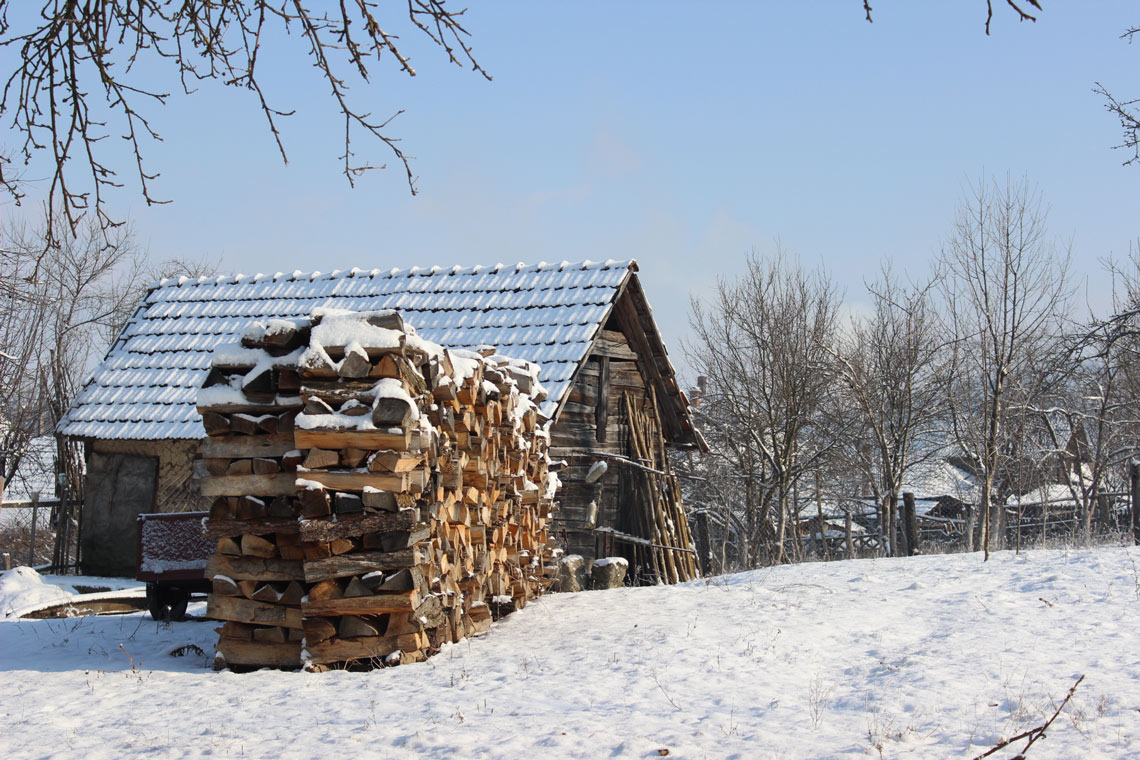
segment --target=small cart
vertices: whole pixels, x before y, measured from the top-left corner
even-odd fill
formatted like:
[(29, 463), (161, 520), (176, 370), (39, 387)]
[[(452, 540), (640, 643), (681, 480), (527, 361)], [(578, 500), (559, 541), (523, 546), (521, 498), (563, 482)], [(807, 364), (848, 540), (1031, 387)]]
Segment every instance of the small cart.
[(209, 593), (210, 585), (204, 575), (207, 559), (213, 553), (214, 545), (202, 536), (202, 520), (208, 516), (207, 512), (139, 514), (137, 520), (137, 579), (146, 582), (146, 594), (148, 609), (154, 620), (183, 620), (192, 595)]

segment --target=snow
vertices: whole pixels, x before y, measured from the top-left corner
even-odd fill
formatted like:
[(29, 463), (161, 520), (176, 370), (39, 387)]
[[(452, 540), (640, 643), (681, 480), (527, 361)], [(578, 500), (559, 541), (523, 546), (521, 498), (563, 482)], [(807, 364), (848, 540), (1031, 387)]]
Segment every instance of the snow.
[(1073, 495), (1073, 489), (1080, 495), (1081, 491), (1079, 485), (1071, 489), (1068, 485), (1060, 484), (1047, 484), (1020, 496), (1010, 496), (1006, 501), (1007, 506), (1015, 507), (1020, 504), (1029, 505), (1048, 504), (1056, 506), (1075, 506)]
[(374, 385), (374, 391), (376, 399), (383, 398), (396, 398), (405, 401), (412, 410), (412, 421), (417, 421), (419, 418), (419, 407), (416, 402), (406, 391), (402, 380), (391, 378), (382, 378)]
[(133, 579), (86, 576), (58, 576), (50, 574), (41, 574), (32, 568), (21, 566), (0, 574), (0, 620), (21, 615), (36, 609), (61, 603), (80, 595), (87, 599), (98, 598), (99, 594), (94, 592), (106, 592), (103, 596), (117, 596), (125, 589), (137, 589), (141, 595), (145, 591), (138, 581)]
[(399, 349), (405, 344), (405, 333), (397, 330), (375, 326), (363, 320), (373, 312), (358, 313), (345, 310), (323, 309), (314, 309), (314, 316), (321, 315), (322, 321), (312, 329), (311, 345), (330, 346), (345, 346), (355, 343), (377, 349)]
[(312, 414), (300, 413), (295, 419), (295, 424), (297, 428), (308, 430), (326, 429), (335, 430), (376, 430), (370, 416), (366, 415), (355, 416), (337, 413), (327, 414)]
[[(143, 614), (81, 619), (0, 621), (0, 658), (5, 700), (0, 715), (0, 755), (15, 758), (219, 757), (541, 758), (658, 757), (661, 749), (678, 758), (973, 758), (1004, 738), (1043, 723), (1082, 673), (1087, 677), (1049, 733), (1028, 752), (1032, 759), (1140, 757), (1140, 646), (1140, 548), (997, 553), (985, 565), (976, 553), (794, 565), (666, 587), (630, 588), (548, 596), (494, 625), (488, 634), (447, 648), (429, 662), (364, 673), (212, 672), (215, 623), (198, 621), (159, 625)], [(1013, 747), (992, 757), (1010, 759)]]
[(937, 458), (916, 464), (908, 472), (906, 481), (898, 493), (912, 492), (918, 499), (932, 499), (943, 496), (951, 496), (967, 504), (977, 503), (981, 485), (976, 477), (955, 466), (946, 458)]
[(22, 566), (0, 574), (0, 618), (8, 617), (13, 611), (39, 605), (66, 602), (72, 595), (58, 586), (45, 583), (39, 573), (30, 567)]

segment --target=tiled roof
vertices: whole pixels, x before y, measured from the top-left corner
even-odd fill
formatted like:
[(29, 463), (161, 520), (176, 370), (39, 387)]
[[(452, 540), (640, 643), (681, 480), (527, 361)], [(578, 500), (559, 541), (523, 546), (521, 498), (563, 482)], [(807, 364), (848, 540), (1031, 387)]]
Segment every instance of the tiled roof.
[(448, 347), (469, 348), (492, 345), (506, 355), (540, 364), (540, 379), (550, 394), (541, 409), (549, 416), (554, 413), (630, 273), (637, 270), (634, 261), (574, 263), (391, 270), (363, 270), (168, 280), (157, 283), (61, 423), (60, 432), (69, 436), (109, 439), (195, 439), (205, 435), (194, 403), (217, 345), (238, 341), (247, 324), (259, 318), (308, 316), (316, 306), (355, 310), (397, 309), (422, 337)]

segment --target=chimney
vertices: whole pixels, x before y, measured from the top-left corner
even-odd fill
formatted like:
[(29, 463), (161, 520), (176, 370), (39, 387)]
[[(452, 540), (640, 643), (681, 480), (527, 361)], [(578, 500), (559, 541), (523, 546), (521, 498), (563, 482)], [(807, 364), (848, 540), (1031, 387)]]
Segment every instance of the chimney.
[(707, 389), (707, 375), (701, 375), (697, 377), (697, 388), (693, 395), (692, 407), (699, 408), (701, 404), (701, 400)]

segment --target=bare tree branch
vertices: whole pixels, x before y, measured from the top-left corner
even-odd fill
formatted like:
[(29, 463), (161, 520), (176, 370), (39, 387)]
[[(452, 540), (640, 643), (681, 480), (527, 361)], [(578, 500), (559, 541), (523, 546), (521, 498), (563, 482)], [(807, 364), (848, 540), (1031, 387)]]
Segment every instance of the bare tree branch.
[[(197, 83), (209, 80), (252, 92), (284, 162), (288, 158), (277, 120), (294, 112), (273, 106), (260, 80), (259, 55), (267, 41), (296, 31), (307, 44), (307, 53), (344, 120), (342, 172), (351, 185), (364, 173), (387, 165), (356, 160), (352, 140), (360, 133), (381, 143), (404, 169), (410, 192), (417, 192), (409, 158), (388, 130), (399, 109), (386, 118), (375, 118), (349, 98), (349, 76), (371, 82), (385, 53), (391, 54), (398, 70), (409, 76), (416, 75), (398, 35), (380, 25), (377, 0), (339, 0), (335, 11), (318, 9), (308, 0), (87, 0), (41, 0), (40, 11), (9, 16), (8, 4), (0, 2), (0, 46), (15, 49), (19, 66), (6, 75), (0, 98), (0, 117), (8, 117), (23, 141), (14, 155), (0, 155), (0, 186), (17, 202), (25, 195), (17, 164), (29, 165), (41, 153), (53, 161), (46, 206), (58, 209), (70, 233), (76, 235), (81, 218), (91, 212), (105, 231), (121, 223), (106, 214), (107, 192), (125, 185), (114, 166), (107, 137), (121, 136), (132, 154), (134, 178), (147, 205), (169, 203), (155, 195), (153, 184), (159, 173), (150, 170), (143, 156), (147, 145), (162, 138), (151, 122), (150, 111), (168, 101), (172, 94), (148, 84), (144, 74), (164, 63), (174, 67), (185, 95), (195, 92)], [(404, 22), (446, 53), (450, 62), (491, 78), (475, 59), (462, 19), (466, 10), (451, 10), (444, 0), (407, 0)], [(48, 244), (59, 242), (54, 224), (48, 231)]]

